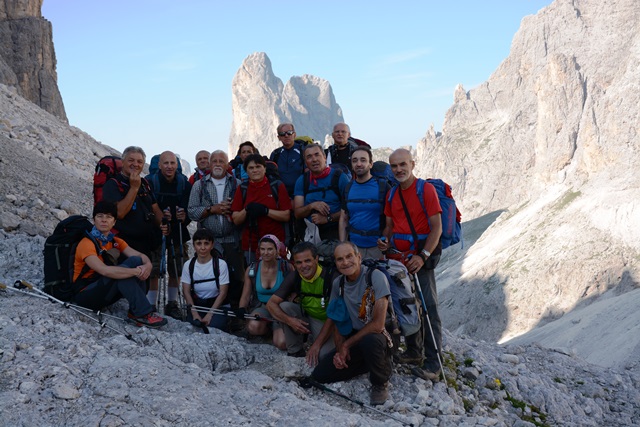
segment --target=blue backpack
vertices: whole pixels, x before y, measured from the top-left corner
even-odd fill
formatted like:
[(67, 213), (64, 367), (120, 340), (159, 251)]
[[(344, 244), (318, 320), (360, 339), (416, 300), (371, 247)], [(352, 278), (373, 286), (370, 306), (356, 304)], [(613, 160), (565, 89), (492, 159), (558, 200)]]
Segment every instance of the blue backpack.
[[(428, 216), (424, 202), (424, 187), (425, 183), (429, 183), (434, 186), (438, 196), (441, 209), (442, 234), (440, 238), (442, 245), (442, 250), (461, 241), (462, 239), (461, 218), (461, 214), (457, 207), (454, 199), (453, 199), (450, 185), (439, 179), (429, 179), (425, 180), (418, 178), (416, 183), (417, 195), (424, 213), (428, 219)], [(391, 203), (398, 187), (391, 188), (387, 202)]]

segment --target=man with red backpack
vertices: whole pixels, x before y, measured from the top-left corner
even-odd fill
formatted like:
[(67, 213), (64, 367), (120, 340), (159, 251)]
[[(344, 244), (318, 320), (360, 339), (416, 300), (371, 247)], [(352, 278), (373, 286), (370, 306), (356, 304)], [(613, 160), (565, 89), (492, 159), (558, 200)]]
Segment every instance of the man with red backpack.
[(163, 215), (147, 181), (141, 175), (144, 167), (146, 156), (141, 147), (130, 146), (124, 150), (122, 161), (122, 171), (106, 182), (103, 188), (103, 200), (117, 204), (117, 220), (114, 227), (118, 232), (118, 236), (126, 241), (131, 247), (144, 254), (150, 256), (153, 250), (162, 243), (160, 226)]
[[(433, 330), (433, 339), (430, 335), (429, 328), (423, 327), (423, 331), (406, 337), (407, 350), (401, 358), (401, 362), (419, 364), (424, 355), (424, 362), (421, 367), (413, 370), (415, 374), (425, 379), (434, 380), (438, 379), (440, 372), (438, 354), (442, 349), (442, 340), (441, 323), (438, 311), (437, 293), (434, 270), (440, 260), (441, 248), (440, 237), (442, 233), (441, 208), (437, 192), (433, 185), (425, 181), (417, 179), (413, 173), (415, 162), (407, 149), (397, 149), (390, 155), (389, 160), (393, 173), (399, 183), (396, 191), (391, 191), (384, 210), (387, 219), (383, 235), (386, 239), (378, 239), (378, 248), (390, 258), (399, 257), (411, 274), (416, 274), (424, 296), (429, 321)], [(397, 256), (388, 252), (392, 247), (396, 250)], [(419, 198), (419, 193), (423, 198), (422, 202)], [(417, 187), (420, 182), (423, 188)]]

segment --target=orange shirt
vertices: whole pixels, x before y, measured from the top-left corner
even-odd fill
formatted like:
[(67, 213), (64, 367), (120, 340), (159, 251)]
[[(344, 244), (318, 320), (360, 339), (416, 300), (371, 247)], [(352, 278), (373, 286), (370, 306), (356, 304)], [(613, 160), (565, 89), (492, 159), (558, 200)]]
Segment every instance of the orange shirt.
[[(74, 282), (77, 280), (80, 273), (86, 264), (84, 260), (89, 256), (98, 256), (102, 262), (103, 261), (102, 256), (97, 253), (95, 245), (90, 238), (85, 237), (81, 240), (76, 249), (74, 261), (74, 269), (73, 278)], [(118, 249), (121, 253), (129, 246), (126, 242), (118, 237), (114, 237), (114, 240), (101, 247), (104, 250), (109, 250), (113, 248)], [(88, 278), (96, 274), (91, 268), (87, 272), (82, 278)]]

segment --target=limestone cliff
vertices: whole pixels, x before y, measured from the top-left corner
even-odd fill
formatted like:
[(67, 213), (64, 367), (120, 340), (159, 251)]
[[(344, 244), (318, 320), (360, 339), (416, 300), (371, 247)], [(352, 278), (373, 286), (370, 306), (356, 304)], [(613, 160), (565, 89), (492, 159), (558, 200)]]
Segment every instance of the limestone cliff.
[[(594, 363), (636, 365), (640, 360), (640, 333), (633, 340), (616, 338), (607, 333), (620, 322), (609, 315), (596, 321), (584, 308), (607, 300), (624, 312), (619, 316), (640, 320), (636, 311), (615, 302), (638, 301), (640, 244), (640, 142), (637, 131), (639, 121), (640, 11), (636, 1), (558, 0), (535, 15), (525, 18), (513, 41), (510, 54), (485, 83), (467, 92), (460, 85), (454, 93), (454, 104), (447, 113), (441, 135), (431, 129), (417, 146), (419, 175), (443, 177), (452, 184), (469, 230), (466, 250), (454, 249), (444, 261), (441, 277), (444, 325), (453, 330), (488, 340), (504, 340), (549, 323), (564, 322), (564, 331), (570, 331), (570, 338), (535, 337), (540, 342), (577, 349), (579, 353)], [(614, 356), (603, 357), (602, 349), (615, 349)]]
[(41, 14), (42, 0), (5, 0), (0, 3), (0, 83), (16, 88), (19, 94), (62, 120), (67, 121), (64, 105), (57, 84), (56, 60), (52, 37), (52, 27), (50, 22), (43, 18)]

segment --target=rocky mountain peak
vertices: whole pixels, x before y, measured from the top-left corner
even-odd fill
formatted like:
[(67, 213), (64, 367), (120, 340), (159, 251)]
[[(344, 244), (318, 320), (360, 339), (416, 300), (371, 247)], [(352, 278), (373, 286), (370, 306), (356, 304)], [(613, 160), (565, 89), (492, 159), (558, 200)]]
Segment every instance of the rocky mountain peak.
[(231, 153), (234, 153), (241, 142), (250, 140), (257, 146), (261, 153), (267, 155), (280, 145), (276, 135), (276, 127), (283, 122), (290, 122), (294, 124), (298, 135), (308, 135), (317, 140), (323, 140), (326, 134), (330, 134), (333, 124), (343, 121), (342, 112), (334, 97), (331, 86), (328, 81), (312, 75), (292, 76), (285, 85), (273, 72), (270, 60), (265, 52), (256, 52), (246, 58), (234, 77), (232, 84), (232, 101), (233, 119), (229, 143)]

